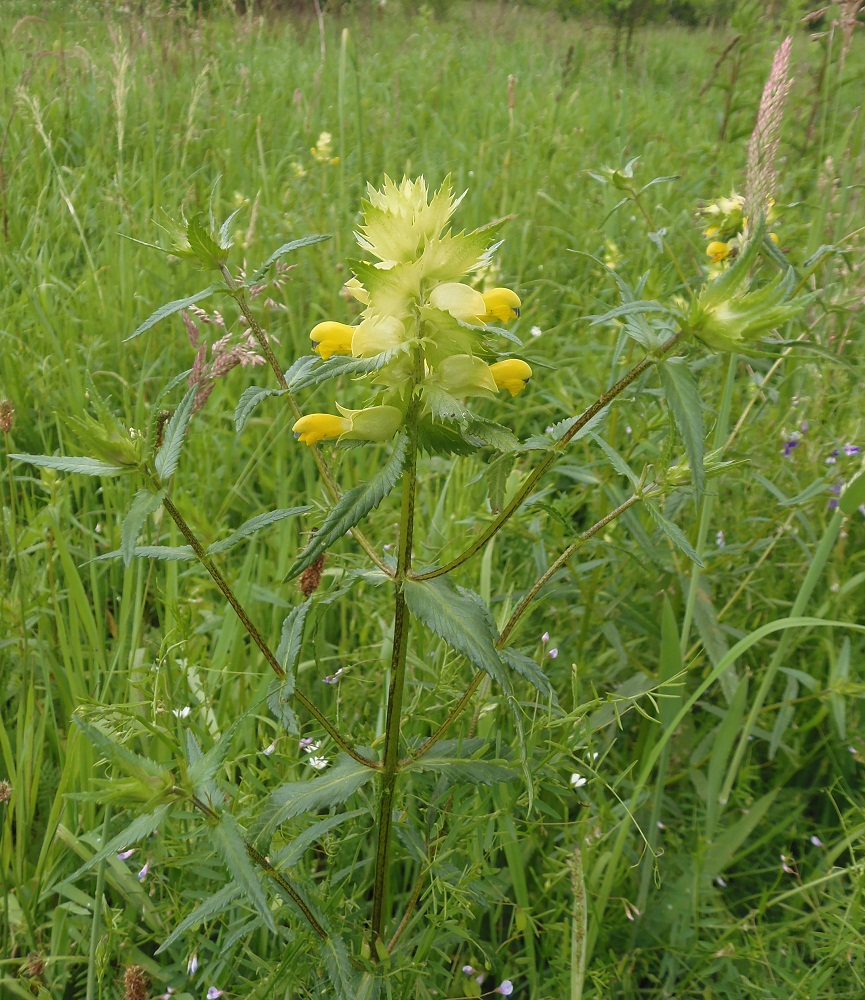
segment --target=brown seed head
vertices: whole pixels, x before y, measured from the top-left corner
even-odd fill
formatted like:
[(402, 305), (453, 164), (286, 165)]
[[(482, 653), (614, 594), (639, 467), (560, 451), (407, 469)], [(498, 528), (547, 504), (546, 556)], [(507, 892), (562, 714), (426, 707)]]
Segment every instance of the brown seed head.
[(0, 431), (6, 434), (10, 433), (14, 422), (14, 418), (15, 410), (11, 399), (2, 399), (0, 402)]
[(4, 803), (10, 801), (12, 790), (12, 785), (7, 781), (3, 779), (0, 783), (0, 803)]
[(148, 1000), (148, 991), (149, 981), (144, 969), (136, 965), (131, 965), (126, 967), (124, 975), (124, 1000)]
[(299, 579), (299, 587), (304, 597), (309, 597), (319, 586), (326, 559), (326, 555), (324, 552), (315, 562), (304, 570)]
[(32, 950), (28, 955), (25, 968), (28, 976), (32, 978), (40, 978), (44, 970), (45, 961), (42, 955)]

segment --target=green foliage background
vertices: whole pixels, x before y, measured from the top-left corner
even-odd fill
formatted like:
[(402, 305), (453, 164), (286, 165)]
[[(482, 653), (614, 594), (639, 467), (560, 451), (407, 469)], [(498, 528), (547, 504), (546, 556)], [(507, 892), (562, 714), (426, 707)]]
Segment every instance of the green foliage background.
[[(0, 237), (0, 392), (17, 410), (6, 452), (84, 454), (71, 422), (99, 392), (127, 427), (145, 428), (161, 387), (194, 356), (177, 316), (126, 347), (121, 342), (158, 304), (195, 291), (200, 277), (121, 237), (157, 242), (161, 220), (206, 209), (212, 186), (222, 218), (241, 203), (235, 252), (255, 266), (283, 240), (323, 231), (334, 239), (299, 252), (289, 280), (259, 312), (285, 363), (309, 349), (308, 330), (322, 318), (351, 322), (354, 309), (339, 295), (365, 181), (407, 173), (468, 190), (457, 221), (467, 229), (509, 214), (500, 277), (524, 298), (520, 327), (536, 376), (518, 405), (489, 404), (491, 414), (528, 436), (573, 413), (605, 387), (627, 359), (613, 327), (592, 328), (581, 318), (615, 304), (615, 286), (588, 253), (608, 257), (631, 282), (652, 267), (647, 295), (676, 285), (641, 219), (613, 208), (616, 193), (591, 181), (585, 170), (640, 155), (640, 177), (677, 174), (677, 183), (653, 188), (653, 217), (686, 261), (704, 259), (695, 208), (742, 185), (746, 145), (772, 54), (786, 27), (755, 23), (741, 46), (746, 58), (717, 62), (733, 34), (652, 27), (635, 36), (630, 66), (613, 63), (609, 28), (503, 4), (454, 5), (444, 18), (361, 5), (325, 11), (323, 39), (315, 17), (275, 20), (129, 11), (104, 19), (101, 9), (15, 3), (0, 10)], [(664, 599), (679, 623), (692, 569), (644, 513), (629, 512), (552, 587), (522, 626), (522, 649), (544, 658), (562, 713), (537, 710), (523, 691), (535, 786), (531, 812), (523, 784), (454, 787), (435, 872), (415, 929), (423, 962), (393, 970), (392, 996), (464, 995), (464, 962), (515, 981), (515, 996), (574, 997), (572, 850), (581, 847), (588, 894), (590, 953), (584, 996), (861, 997), (863, 990), (862, 634), (824, 628), (796, 633), (724, 810), (716, 802), (733, 743), (778, 636), (763, 639), (699, 703), (672, 740), (667, 770), (629, 808), (636, 773), (661, 734), (666, 704), (646, 694), (660, 680)], [(276, 941), (240, 907), (153, 956), (182, 915), (226, 880), (189, 825), (163, 827), (129, 863), (111, 860), (100, 879), (55, 888), (124, 818), (92, 797), (106, 772), (70, 717), (89, 705), (168, 763), (176, 748), (147, 730), (187, 704), (214, 737), (263, 696), (269, 677), (212, 583), (189, 565), (93, 561), (115, 548), (135, 488), (3, 464), (0, 680), (0, 773), (14, 788), (0, 815), (0, 993), (28, 997), (27, 954), (49, 959), (41, 977), (52, 997), (118, 996), (121, 964), (139, 961), (162, 992), (169, 984), (201, 996), (212, 982), (243, 996), (282, 958), (303, 967), (299, 939)], [(779, 371), (760, 358), (738, 364), (729, 456), (749, 463), (719, 481), (705, 560), (684, 685), (690, 692), (739, 638), (788, 612), (828, 520), (828, 485), (860, 467), (842, 446), (864, 442), (862, 369), (790, 359)], [(862, 38), (839, 67), (840, 38), (814, 43), (795, 25), (794, 88), (782, 143), (780, 240), (796, 263), (862, 224)], [(205, 540), (261, 511), (325, 499), (279, 405), (262, 406), (237, 439), (232, 405), (257, 374), (236, 370), (195, 422), (174, 491)], [(573, 536), (625, 498), (621, 478), (586, 440), (548, 478), (545, 492), (464, 580), (503, 613)], [(371, 584), (324, 616), (300, 662), (299, 681), (325, 712), (372, 740), (381, 729), (388, 608)], [(281, 583), (305, 537), (293, 518), (227, 555), (225, 565), (265, 633), (275, 638), (296, 595)], [(421, 556), (440, 558), (489, 515), (474, 464), (429, 459), (423, 467)], [(830, 291), (808, 316), (828, 351), (856, 364), (863, 350), (861, 253), (833, 258)], [(826, 620), (865, 621), (862, 516), (849, 519), (807, 613)], [(263, 757), (278, 728), (264, 712), (241, 724), (236, 775), (249, 792), (308, 770), (288, 738)], [(666, 418), (651, 397), (612, 410), (605, 435), (634, 467), (667, 459), (657, 449)], [(411, 709), (430, 730), (469, 679), (457, 662), (432, 672), (437, 648), (412, 648)], [(370, 860), (370, 831), (349, 821), (316, 842), (339, 873), (328, 886), (350, 920), (364, 909), (350, 875)], [(516, 740), (507, 706), (489, 689), (477, 706), (476, 729), (506, 758)], [(339, 474), (347, 486), (370, 476), (383, 451), (341, 452)], [(711, 425), (725, 360), (706, 357), (699, 373)], [(406, 837), (394, 892), (408, 896), (417, 870), (417, 846)], [(324, 572), (327, 587), (360, 558), (345, 540)], [(694, 539), (694, 503), (682, 493), (665, 510)], [(323, 130), (331, 133), (337, 164), (320, 164), (309, 154)], [(391, 538), (393, 503), (375, 514), (373, 537)], [(168, 522), (152, 526), (152, 541), (180, 544)], [(404, 807), (420, 817), (434, 777)], [(315, 851), (301, 865), (314, 882), (319, 865)], [(153, 873), (141, 884), (134, 875), (146, 855)], [(338, 687), (320, 683), (341, 666), (347, 672)], [(577, 793), (568, 783), (574, 770), (590, 779)], [(92, 907), (101, 908), (101, 934), (93, 935)], [(193, 949), (203, 971), (185, 975)], [(347, 380), (339, 401), (355, 402)]]

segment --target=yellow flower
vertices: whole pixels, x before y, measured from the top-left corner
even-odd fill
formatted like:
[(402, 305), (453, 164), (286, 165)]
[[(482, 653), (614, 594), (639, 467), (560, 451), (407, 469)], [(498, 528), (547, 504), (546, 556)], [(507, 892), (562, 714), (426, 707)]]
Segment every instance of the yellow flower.
[(311, 446), (322, 440), (336, 439), (351, 429), (351, 422), (349, 418), (323, 413), (313, 413), (301, 417), (293, 426), (292, 431), (300, 442)]
[(349, 410), (337, 404), (340, 415), (316, 413), (303, 416), (296, 421), (292, 429), (297, 439), (303, 443), (311, 445), (323, 440), (339, 439), (383, 442), (391, 438), (403, 421), (403, 412), (396, 407), (387, 405), (375, 406), (360, 410)]
[(325, 164), (337, 164), (339, 161), (339, 157), (332, 157), (332, 137), (330, 133), (326, 132), (322, 132), (319, 137), (316, 146), (312, 147), (310, 151), (311, 155), (320, 163)]
[(513, 397), (523, 390), (532, 374), (532, 369), (527, 363), (519, 359), (508, 359), (490, 365), (490, 370), (497, 387), (507, 389)]
[(519, 317), (521, 304), (520, 300), (516, 293), (507, 288), (497, 287), (481, 294), (486, 306), (486, 312), (483, 318), (484, 322), (492, 322), (497, 320), (503, 324)]
[(384, 316), (368, 315), (356, 329), (350, 350), (355, 357), (369, 358), (396, 347), (405, 340), (405, 324), (394, 316)]
[(712, 263), (718, 263), (730, 256), (734, 249), (733, 244), (719, 241), (714, 241), (708, 245), (706, 252)]
[(316, 325), (309, 335), (314, 345), (314, 351), (320, 355), (322, 359), (326, 360), (335, 354), (352, 354), (352, 339), (356, 328), (348, 325), (332, 321), (325, 321)]

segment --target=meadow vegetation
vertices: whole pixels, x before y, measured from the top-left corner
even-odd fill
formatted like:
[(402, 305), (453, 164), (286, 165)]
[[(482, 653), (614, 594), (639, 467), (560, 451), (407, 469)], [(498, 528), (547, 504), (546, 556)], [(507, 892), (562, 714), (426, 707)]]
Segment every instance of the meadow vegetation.
[[(865, 685), (865, 508), (837, 505), (861, 469), (865, 444), (863, 207), (865, 38), (830, 25), (814, 39), (796, 18), (767, 22), (749, 4), (713, 30), (654, 24), (635, 33), (629, 62), (612, 60), (610, 26), (507, 3), (447, 5), (441, 16), (360, 4), (280, 18), (105, 8), (11, 0), (0, 9), (0, 509), (0, 994), (4, 997), (335, 997), (346, 982), (368, 997), (488, 996), (507, 981), (516, 997), (859, 998), (865, 993)], [(551, 693), (513, 673), (513, 697), (484, 678), (448, 736), (452, 757), (398, 785), (385, 955), (366, 934), (375, 855), (376, 784), (285, 821), (272, 841), (303, 899), (315, 899), (339, 943), (322, 952), (298, 911), (261, 881), (268, 914), (232, 885), (248, 869), (213, 850), (207, 825), (187, 802), (77, 878), (69, 878), (142, 813), (104, 734), (184, 781), (200, 752), (223, 745), (215, 796), (242, 820), (281, 782), (320, 782), (335, 770), (338, 746), (300, 705), (298, 736), (267, 705), (272, 672), (214, 581), (196, 561), (107, 558), (136, 544), (120, 531), (140, 483), (36, 468), (10, 455), (90, 455), (105, 427), (156, 435), (159, 410), (177, 410), (185, 385), (165, 386), (193, 368), (199, 339), (249, 328), (231, 296), (204, 299), (123, 343), (160, 305), (200, 291), (212, 278), (156, 249), (172, 219), (231, 215), (231, 273), (252, 273), (279, 245), (317, 233), (331, 237), (287, 253), (250, 306), (284, 370), (310, 350), (309, 330), (324, 320), (354, 323), (359, 305), (343, 293), (367, 183), (424, 175), (432, 191), (448, 178), (463, 198), (454, 228), (472, 230), (507, 215), (489, 277), (521, 297), (517, 336), (534, 375), (521, 395), (481, 401), (478, 411), (526, 440), (581, 412), (645, 354), (616, 315), (622, 280), (648, 298), (674, 302), (708, 267), (700, 208), (744, 187), (747, 146), (775, 49), (791, 33), (793, 83), (783, 123), (773, 225), (782, 252), (818, 293), (779, 335), (813, 344), (761, 357), (688, 347), (709, 447), (733, 464), (694, 490), (689, 469), (657, 501), (660, 519), (639, 502), (585, 542), (515, 625), (514, 644), (544, 670)], [(281, 398), (263, 399), (236, 433), (235, 404), (250, 385), (277, 387), (267, 366), (239, 364), (218, 380), (188, 430), (170, 493), (195, 535), (214, 543), (265, 511), (313, 508), (271, 523), (219, 555), (219, 568), (272, 648), (302, 597), (288, 573), (332, 502)], [(651, 372), (616, 400), (592, 431), (572, 444), (505, 528), (454, 579), (483, 598), (500, 628), (561, 551), (631, 496), (628, 468), (666, 470), (685, 455), (664, 387)], [(336, 728), (378, 753), (385, 733), (393, 624), (391, 593), (369, 569), (356, 539), (333, 542), (295, 669), (297, 686)], [(420, 456), (415, 545), (422, 564), (452, 559), (527, 480), (533, 455), (523, 452), (485, 474), (487, 456), (431, 454)], [(475, 670), (440, 638), (416, 627), (407, 651), (406, 741), (428, 738), (467, 690)], [(337, 449), (321, 446), (344, 489), (367, 481), (388, 461), (389, 445)], [(398, 543), (399, 489), (362, 526), (381, 559)], [(183, 546), (182, 528), (155, 508), (141, 518), (142, 545)], [(636, 184), (667, 177), (630, 202), (600, 168), (621, 168), (636, 156)], [(336, 398), (362, 407), (365, 388), (342, 375)], [(327, 385), (299, 396), (305, 411), (332, 408)], [(314, 739), (325, 769), (312, 768), (297, 736)]]

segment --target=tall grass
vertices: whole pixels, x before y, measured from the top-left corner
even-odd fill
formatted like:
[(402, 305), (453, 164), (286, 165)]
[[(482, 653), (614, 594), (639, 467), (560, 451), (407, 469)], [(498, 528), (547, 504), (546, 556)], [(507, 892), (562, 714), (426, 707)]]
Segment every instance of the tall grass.
[[(532, 434), (568, 415), (608, 384), (628, 358), (613, 328), (590, 328), (581, 318), (613, 305), (616, 289), (590, 254), (611, 260), (628, 279), (678, 280), (638, 219), (585, 172), (641, 155), (640, 177), (678, 174), (678, 182), (651, 189), (650, 216), (686, 260), (704, 258), (694, 208), (742, 183), (746, 145), (776, 35), (763, 25), (726, 101), (724, 76), (697, 98), (729, 36), (655, 28), (639, 37), (632, 67), (612, 66), (605, 31), (514, 6), (466, 4), (445, 21), (353, 9), (326, 14), (323, 51), (316, 20), (117, 15), (14, 3), (0, 11), (3, 238), (0, 248), (0, 394), (16, 406), (1, 473), (0, 771), (13, 793), (0, 808), (0, 993), (30, 997), (29, 980), (45, 982), (51, 997), (120, 996), (120, 966), (138, 962), (159, 986), (200, 996), (214, 983), (237, 995), (307, 995), (265, 991), (263, 970), (304, 961), (298, 942), (249, 931), (249, 912), (201, 926), (155, 958), (156, 945), (225, 878), (182, 829), (161, 830), (129, 863), (111, 859), (93, 880), (55, 888), (119, 821), (94, 795), (105, 772), (70, 718), (99, 704), (156, 759), (172, 761), (175, 748), (148, 735), (150, 719), (188, 704), (214, 735), (263, 698), (268, 678), (212, 583), (188, 565), (94, 561), (117, 547), (132, 488), (14, 467), (6, 453), (81, 452), (70, 421), (100, 393), (127, 427), (143, 427), (167, 378), (190, 365), (193, 353), (178, 319), (125, 346), (121, 342), (158, 304), (196, 290), (196, 277), (128, 239), (158, 242), (162, 220), (215, 205), (222, 216), (244, 203), (235, 238), (252, 266), (285, 238), (323, 231), (334, 239), (306, 250), (262, 317), (286, 364), (309, 346), (307, 331), (323, 317), (351, 321), (353, 308), (339, 294), (365, 182), (409, 173), (468, 189), (459, 222), (469, 229), (497, 215), (512, 214), (497, 264), (523, 297), (521, 329), (537, 373), (514, 430)], [(701, 572), (668, 546), (645, 515), (632, 510), (557, 577), (520, 628), (554, 679), (562, 711), (532, 710), (525, 723), (535, 782), (532, 809), (522, 784), (455, 790), (451, 817), (429, 815), (436, 869), (410, 930), (418, 946), (413, 963), (392, 969), (391, 996), (467, 995), (466, 963), (514, 981), (521, 997), (861, 997), (863, 989), (862, 633), (836, 624), (865, 622), (865, 519), (832, 514), (827, 487), (861, 467), (843, 446), (865, 443), (861, 366), (862, 239), (828, 260), (835, 279), (809, 316), (827, 357), (706, 363), (701, 374), (717, 444), (748, 464), (718, 481), (698, 511), (685, 494), (668, 505), (704, 558)], [(796, 263), (862, 225), (862, 47), (851, 49), (842, 72), (833, 49), (814, 88), (822, 53), (799, 34), (794, 47), (795, 85), (781, 148), (782, 243)], [(180, 478), (188, 519), (201, 535), (305, 495), (326, 502), (279, 409), (263, 409), (235, 439), (230, 406), (253, 377), (238, 370), (218, 388), (190, 439)], [(472, 585), (505, 621), (523, 592), (578, 532), (626, 498), (621, 479), (586, 446), (576, 445), (524, 519), (488, 548)], [(378, 657), (388, 640), (386, 613), (358, 615), (343, 603), (322, 621), (298, 674), (328, 716), (380, 735), (386, 694)], [(485, 514), (483, 489), (468, 462), (450, 468), (433, 458), (424, 466), (426, 555), (446, 558)], [(272, 637), (293, 599), (281, 582), (302, 540), (291, 520), (225, 562), (236, 588)], [(283, 739), (272, 758), (260, 753), (278, 734), (265, 712), (244, 722), (237, 738), (250, 792), (303, 763)], [(658, 404), (641, 400), (610, 416), (605, 435), (631, 464), (658, 463)], [(372, 863), (366, 832), (343, 823), (317, 842), (341, 871), (331, 885), (348, 916), (362, 908), (351, 873)], [(466, 686), (456, 664), (435, 675), (423, 647), (410, 651), (414, 699), (436, 720)], [(483, 689), (472, 722), (478, 734), (510, 746), (516, 734), (494, 690)], [(423, 860), (410, 841), (392, 891), (408, 898)], [(359, 451), (340, 456), (343, 482), (369, 474)], [(329, 131), (339, 163), (319, 163), (309, 151)], [(153, 523), (152, 540), (180, 544), (175, 527)], [(341, 665), (348, 671), (339, 687), (320, 684)], [(788, 616), (798, 620), (783, 631), (759, 630)], [(316, 852), (301, 870), (316, 880)], [(194, 950), (202, 969), (185, 972)], [(574, 791), (572, 771), (590, 779)]]

